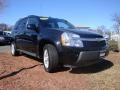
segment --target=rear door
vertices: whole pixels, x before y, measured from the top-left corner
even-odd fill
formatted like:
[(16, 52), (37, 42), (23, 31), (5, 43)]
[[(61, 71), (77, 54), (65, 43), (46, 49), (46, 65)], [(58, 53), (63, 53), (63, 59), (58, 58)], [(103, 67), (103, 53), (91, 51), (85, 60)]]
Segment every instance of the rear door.
[(27, 18), (25, 19), (23, 19), (19, 21), (14, 29), (14, 35), (16, 40), (16, 44), (17, 48), (23, 50), (24, 48), (23, 47), (24, 43), (23, 45), (24, 41), (23, 43), (24, 35), (24, 33), (26, 29), (26, 26)]

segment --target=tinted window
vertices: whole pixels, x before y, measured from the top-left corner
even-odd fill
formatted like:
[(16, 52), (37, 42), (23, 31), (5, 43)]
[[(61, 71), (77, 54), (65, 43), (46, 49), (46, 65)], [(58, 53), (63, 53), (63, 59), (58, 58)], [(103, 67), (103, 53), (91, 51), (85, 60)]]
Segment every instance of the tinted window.
[(26, 29), (26, 25), (27, 19), (24, 19), (20, 22), (19, 27), (21, 29)]
[(43, 20), (41, 21), (42, 27), (47, 28), (58, 28), (57, 24), (53, 21), (51, 20)]
[(0, 35), (3, 35), (3, 33), (4, 32), (0, 31)]
[(23, 19), (18, 22), (16, 24), (14, 28), (16, 30), (23, 30), (27, 27), (26, 26), (27, 19)]
[(0, 31), (0, 35), (6, 35), (6, 32), (2, 31)]
[(36, 18), (29, 18), (27, 23), (29, 24), (33, 24), (36, 25), (37, 28), (39, 25), (39, 20)]
[(75, 27), (73, 25), (66, 21), (65, 20), (53, 19), (50, 20), (50, 19), (46, 20), (41, 20), (42, 27), (47, 28), (53, 28), (62, 29), (60, 28), (67, 29), (74, 29)]

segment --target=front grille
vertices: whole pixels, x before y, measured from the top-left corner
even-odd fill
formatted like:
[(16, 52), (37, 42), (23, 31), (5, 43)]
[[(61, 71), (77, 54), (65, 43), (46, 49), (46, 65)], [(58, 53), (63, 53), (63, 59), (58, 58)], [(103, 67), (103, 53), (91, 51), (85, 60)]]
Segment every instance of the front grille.
[(99, 47), (98, 48), (106, 46), (106, 44), (105, 40), (101, 41), (83, 41), (84, 47), (92, 48), (93, 47), (97, 47), (95, 48)]

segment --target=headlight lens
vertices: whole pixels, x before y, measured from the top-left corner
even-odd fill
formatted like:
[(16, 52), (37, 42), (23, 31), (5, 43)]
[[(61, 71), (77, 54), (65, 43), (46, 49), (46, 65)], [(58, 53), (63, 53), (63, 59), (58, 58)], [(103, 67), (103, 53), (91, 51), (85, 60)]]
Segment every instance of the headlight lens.
[(0, 40), (4, 40), (4, 37), (0, 37)]
[(65, 32), (61, 35), (61, 42), (63, 46), (67, 46), (76, 47), (83, 47), (83, 42), (81, 40), (79, 35), (73, 33), (69, 33)]

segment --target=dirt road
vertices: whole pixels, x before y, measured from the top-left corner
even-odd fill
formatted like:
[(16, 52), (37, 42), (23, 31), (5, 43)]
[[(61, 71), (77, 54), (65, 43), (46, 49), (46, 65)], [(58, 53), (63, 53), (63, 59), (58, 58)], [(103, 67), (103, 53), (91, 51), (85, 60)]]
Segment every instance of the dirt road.
[(1, 52), (0, 55), (0, 90), (120, 90), (120, 53), (112, 53), (105, 59), (102, 62), (92, 66), (84, 68), (73, 68), (75, 69), (67, 68), (58, 68), (58, 70), (56, 73), (52, 73), (50, 74), (45, 72), (42, 64), (40, 60), (30, 57), (25, 55), (16, 57), (12, 57), (9, 53)]
[(10, 46), (8, 45), (4, 45), (6, 46), (0, 46), (0, 53), (6, 52), (4, 53), (10, 53)]

